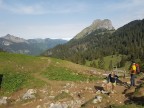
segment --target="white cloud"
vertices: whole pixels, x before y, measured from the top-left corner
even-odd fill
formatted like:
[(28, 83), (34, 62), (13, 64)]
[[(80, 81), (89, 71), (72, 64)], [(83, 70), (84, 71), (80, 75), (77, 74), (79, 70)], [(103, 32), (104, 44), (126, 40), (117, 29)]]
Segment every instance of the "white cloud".
[(19, 5), (15, 7), (12, 7), (8, 8), (8, 10), (14, 13), (21, 14), (34, 14), (32, 15), (37, 14), (43, 14), (44, 13), (43, 9), (40, 5), (26, 6), (21, 5), (23, 6)]
[(80, 3), (68, 4), (70, 3), (60, 4), (61, 3), (57, 4), (59, 3), (53, 4), (48, 3), (50, 2), (43, 2), (32, 4), (27, 4), (16, 2), (12, 4), (6, 4), (5, 2), (1, 2), (4, 0), (0, 0), (0, 2), (1, 6), (2, 4), (1, 9), (9, 11), (13, 13), (20, 14), (30, 14), (34, 15), (45, 14), (61, 14), (72, 13), (81, 12), (85, 10), (87, 6), (85, 5), (87, 4)]
[(1, 3), (0, 7), (1, 5), (1, 10), (6, 11), (7, 11), (18, 14), (43, 14), (43, 7), (39, 4), (28, 5), (20, 4), (16, 3), (18, 4), (7, 4), (4, 2), (0, 2)]

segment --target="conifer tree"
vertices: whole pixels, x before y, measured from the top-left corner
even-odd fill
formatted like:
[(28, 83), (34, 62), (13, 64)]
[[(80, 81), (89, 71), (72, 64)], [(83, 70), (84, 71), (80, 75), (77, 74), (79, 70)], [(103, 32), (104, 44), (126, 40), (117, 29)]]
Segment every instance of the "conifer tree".
[(104, 69), (105, 68), (105, 64), (103, 56), (102, 58), (101, 56), (98, 62), (98, 66), (100, 69)]

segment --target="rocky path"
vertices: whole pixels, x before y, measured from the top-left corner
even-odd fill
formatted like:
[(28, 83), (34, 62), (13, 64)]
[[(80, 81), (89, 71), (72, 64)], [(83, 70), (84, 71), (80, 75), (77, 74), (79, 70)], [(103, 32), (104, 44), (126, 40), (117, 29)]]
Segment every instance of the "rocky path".
[[(18, 91), (15, 95), (14, 93), (9, 100), (10, 102), (11, 100), (11, 104), (8, 104), (1, 107), (4, 108), (70, 108), (78, 108), (82, 107), (87, 108), (103, 108), (107, 106), (113, 105), (113, 104), (117, 105), (121, 105), (125, 104), (129, 101), (131, 97), (130, 96), (131, 94), (132, 96), (135, 91), (136, 87), (128, 88), (127, 84), (129, 84), (129, 78), (124, 79), (120, 79), (123, 83), (117, 85), (115, 89), (116, 92), (114, 93), (108, 93), (104, 90), (106, 90), (104, 86), (105, 84), (103, 80), (101, 80), (94, 82), (80, 82), (60, 81), (54, 81), (48, 80), (48, 79), (41, 76), (40, 73), (36, 73), (35, 72), (34, 77), (38, 79), (46, 82), (46, 85), (43, 86), (43, 88), (37, 89), (33, 88), (28, 90), (22, 90)], [(137, 86), (139, 86), (142, 82), (143, 84), (143, 80), (140, 80), (140, 78), (137, 78)], [(29, 97), (31, 96), (30, 100), (26, 98), (30, 98)], [(13, 103), (12, 101), (13, 99)]]

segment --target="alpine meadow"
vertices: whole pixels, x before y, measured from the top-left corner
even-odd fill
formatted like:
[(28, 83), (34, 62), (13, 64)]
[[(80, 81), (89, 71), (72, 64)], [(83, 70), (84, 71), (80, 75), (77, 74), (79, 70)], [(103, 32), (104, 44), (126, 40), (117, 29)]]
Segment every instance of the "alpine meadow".
[(0, 0), (0, 108), (144, 108), (144, 0)]

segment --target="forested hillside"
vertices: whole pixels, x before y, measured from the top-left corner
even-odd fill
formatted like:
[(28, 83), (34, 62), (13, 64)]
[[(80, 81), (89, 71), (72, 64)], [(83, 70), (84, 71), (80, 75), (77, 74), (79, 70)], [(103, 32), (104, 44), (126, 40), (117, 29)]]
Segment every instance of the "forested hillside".
[(141, 59), (141, 61), (143, 60), (144, 56), (143, 57), (144, 51), (144, 20), (137, 20), (135, 21), (134, 21), (118, 29), (112, 36), (112, 40), (113, 44), (112, 44), (116, 51), (114, 52), (117, 52), (121, 54), (127, 55), (131, 61), (132, 58), (133, 60), (137, 59)]
[[(60, 45), (56, 47), (53, 49), (46, 51), (48, 52), (44, 54), (48, 55), (47, 54), (54, 57), (64, 59), (70, 60), (77, 63), (81, 63), (84, 64), (83, 62), (86, 60), (91, 60), (96, 59), (103, 55), (104, 56), (108, 55), (109, 53), (111, 54), (111, 52), (110, 52), (109, 51), (105, 49), (105, 45), (106, 45), (110, 42), (108, 42), (109, 36), (111, 36), (111, 32), (113, 32), (114, 31), (102, 30), (95, 30), (97, 31), (93, 32), (87, 36), (83, 38), (79, 39), (73, 39), (66, 44), (62, 45)], [(103, 44), (104, 42), (105, 44)]]
[(49, 50), (44, 53), (45, 56), (50, 56), (54, 57), (68, 60), (81, 64), (85, 64), (86, 60), (90, 61), (110, 55), (119, 55), (117, 54), (126, 55), (123, 57), (121, 62), (130, 61), (134, 61), (139, 62), (142, 66), (144, 62), (144, 55), (143, 57), (144, 49), (144, 20), (136, 20), (131, 22), (116, 30), (117, 31), (114, 30), (98, 29), (92, 32), (86, 36), (82, 38), (78, 39), (73, 39), (66, 44), (62, 45), (60, 45), (54, 48)]

